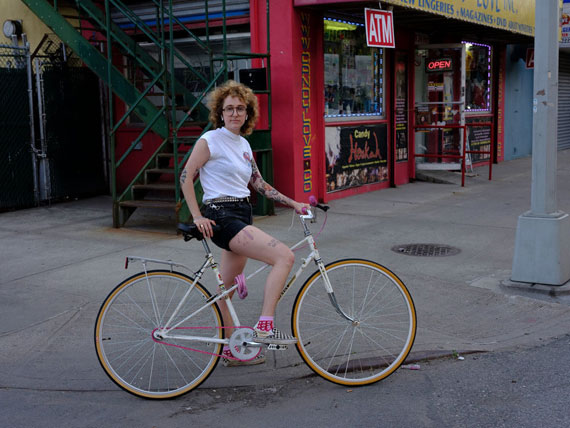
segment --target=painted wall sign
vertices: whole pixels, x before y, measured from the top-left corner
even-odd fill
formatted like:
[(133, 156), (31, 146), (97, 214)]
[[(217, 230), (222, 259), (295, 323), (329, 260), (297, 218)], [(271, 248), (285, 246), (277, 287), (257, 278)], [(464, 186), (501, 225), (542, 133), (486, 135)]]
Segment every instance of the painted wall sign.
[(395, 46), (393, 16), (391, 11), (380, 10), (365, 8), (365, 22), (367, 45), (368, 47), (387, 48), (394, 48)]
[(501, 29), (534, 37), (535, 5), (536, 0), (383, 0), (383, 3), (387, 3), (457, 19)]
[(379, 183), (388, 179), (387, 149), (387, 124), (367, 126), (327, 128), (328, 134), (325, 142), (328, 162), (327, 171), (327, 192), (337, 191), (368, 184)]
[(306, 193), (313, 191), (313, 175), (311, 163), (312, 153), (312, 127), (311, 118), (312, 114), (311, 103), (311, 59), (310, 44), (311, 40), (310, 33), (310, 15), (306, 13), (300, 13), (301, 25), (301, 35), (300, 39), (302, 48), (301, 55), (301, 84), (302, 128), (303, 150), (303, 192)]
[(453, 71), (453, 63), (451, 58), (437, 58), (426, 61), (426, 72), (434, 72)]

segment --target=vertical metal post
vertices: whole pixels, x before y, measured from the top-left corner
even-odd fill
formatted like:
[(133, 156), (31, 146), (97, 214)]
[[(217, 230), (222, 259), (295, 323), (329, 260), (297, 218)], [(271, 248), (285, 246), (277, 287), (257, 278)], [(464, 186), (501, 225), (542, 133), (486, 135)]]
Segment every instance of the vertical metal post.
[(467, 134), (466, 129), (467, 127), (464, 123), (461, 128), (458, 129), (462, 129), (462, 140), (461, 144), (462, 149), (461, 166), (461, 187), (464, 187), (465, 183), (466, 161), (466, 148)]
[(559, 28), (560, 0), (544, 0), (535, 4), (535, 58), (533, 100), (533, 135), (531, 209), (518, 218), (511, 280), (515, 281), (553, 285), (561, 285), (570, 280), (570, 218), (567, 214), (557, 210), (556, 182), (557, 174), (557, 127)]
[(208, 48), (209, 58), (209, 80), (211, 81), (215, 75), (214, 68), (213, 53), (211, 48), (210, 50), (210, 45), (209, 22), (209, 17), (208, 0), (205, 0), (205, 21), (206, 29), (205, 27), (206, 33), (206, 44)]
[(490, 133), (491, 139), (490, 137), (490, 141), (489, 168), (489, 180), (492, 180), (492, 167), (493, 163), (494, 147), (494, 131), (495, 133), (494, 126), (494, 122), (491, 122), (490, 128)]
[(113, 227), (118, 228), (120, 227), (120, 215), (117, 197), (116, 168), (116, 141), (113, 123), (114, 121), (113, 96), (112, 71), (113, 54), (112, 53), (112, 41), (111, 26), (112, 22), (111, 17), (109, 0), (105, 0), (106, 39), (107, 59), (107, 74), (108, 96), (108, 105), (110, 140), (110, 155), (109, 153), (111, 168), (111, 190), (113, 205)]
[(223, 24), (223, 58), (224, 76), (224, 80), (228, 80), (227, 54), (227, 38), (226, 15), (226, 0), (222, 0), (222, 4)]
[(49, 164), (47, 158), (46, 125), (45, 104), (44, 99), (43, 76), (41, 70), (41, 61), (37, 58), (35, 62), (36, 68), (36, 79), (38, 106), (39, 125), (40, 137), (40, 152), (38, 153), (39, 161), (39, 175), (40, 181), (39, 185), (40, 195), (40, 200), (50, 200), (50, 193)]
[(25, 53), (26, 57), (26, 67), (27, 71), (28, 93), (29, 111), (30, 131), (30, 151), (32, 160), (32, 164), (34, 188), (34, 195), (35, 203), (39, 204), (40, 201), (39, 196), (39, 180), (37, 166), (35, 140), (35, 121), (33, 95), (33, 81), (32, 74), (33, 76), (31, 57), (30, 46), (27, 41), (25, 44), (26, 49)]
[(175, 126), (177, 122), (176, 117), (176, 100), (175, 102), (176, 95), (175, 84), (176, 80), (175, 75), (174, 35), (174, 26), (173, 21), (174, 16), (172, 0), (169, 0), (169, 30), (170, 38), (169, 42), (170, 66), (170, 88), (171, 92), (170, 97), (171, 107), (171, 118), (172, 118), (169, 132), (173, 148), (173, 162), (175, 191), (175, 200), (178, 205), (180, 201), (179, 162), (178, 151), (178, 147), (177, 130)]
[(267, 49), (267, 78), (268, 100), (268, 127), (270, 131), (272, 128), (272, 107), (271, 84), (271, 68), (270, 43), (270, 7), (269, 0), (266, 0), (266, 23), (267, 43), (266, 41)]

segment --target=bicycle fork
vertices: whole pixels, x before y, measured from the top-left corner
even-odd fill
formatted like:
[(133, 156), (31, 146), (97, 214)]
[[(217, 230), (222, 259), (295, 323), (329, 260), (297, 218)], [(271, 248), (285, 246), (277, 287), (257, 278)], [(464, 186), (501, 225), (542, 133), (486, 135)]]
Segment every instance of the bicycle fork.
[[(339, 305), (335, 295), (323, 262), (318, 251), (314, 238), (306, 226), (304, 222), (302, 222), (305, 229), (306, 238), (297, 245), (300, 245), (306, 241), (311, 249), (310, 254), (304, 259), (302, 261), (301, 265), (288, 282), (281, 293), (280, 298), (281, 299), (295, 280), (308, 265), (312, 261), (314, 261), (318, 268), (322, 276), (325, 288), (332, 305), (340, 316), (349, 321), (354, 325), (358, 323), (355, 319), (346, 314)], [(291, 248), (293, 249), (297, 246)]]

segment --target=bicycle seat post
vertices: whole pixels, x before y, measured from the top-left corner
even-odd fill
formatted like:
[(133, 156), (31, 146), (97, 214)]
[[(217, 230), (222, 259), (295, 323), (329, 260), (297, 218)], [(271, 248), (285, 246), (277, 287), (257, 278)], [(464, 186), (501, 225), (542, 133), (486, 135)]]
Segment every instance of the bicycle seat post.
[(208, 255), (212, 253), (211, 252), (208, 244), (206, 238), (205, 238), (201, 241), (207, 256)]

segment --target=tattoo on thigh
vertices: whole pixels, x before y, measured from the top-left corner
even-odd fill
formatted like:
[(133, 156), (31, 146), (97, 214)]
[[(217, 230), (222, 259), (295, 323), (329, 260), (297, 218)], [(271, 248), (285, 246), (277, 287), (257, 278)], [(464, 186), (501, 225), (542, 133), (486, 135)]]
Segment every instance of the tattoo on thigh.
[(245, 236), (249, 238), (250, 240), (254, 240), (254, 237), (249, 231), (244, 229), (244, 232)]
[(279, 241), (277, 239), (273, 238), (268, 244), (268, 246), (273, 247), (273, 248), (277, 246), (279, 243)]

